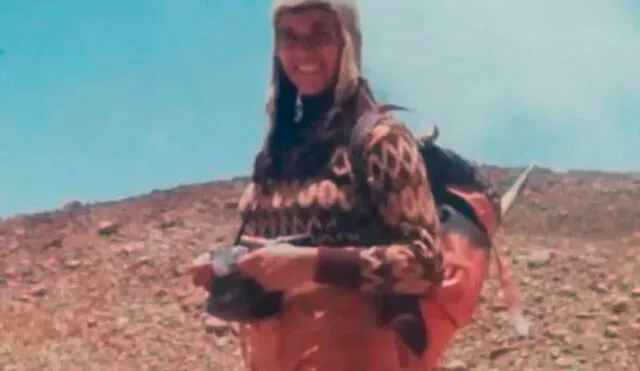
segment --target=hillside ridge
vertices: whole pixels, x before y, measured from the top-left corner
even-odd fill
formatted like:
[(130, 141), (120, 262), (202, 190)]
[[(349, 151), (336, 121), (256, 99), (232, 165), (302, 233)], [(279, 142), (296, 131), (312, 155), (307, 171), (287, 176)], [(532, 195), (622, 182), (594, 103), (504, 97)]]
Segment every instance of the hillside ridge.
[[(7, 370), (242, 370), (233, 325), (215, 320), (203, 312), (205, 294), (193, 287), (183, 268), (201, 252), (232, 242), (240, 221), (236, 204), (249, 178), (241, 177), (173, 187), (111, 201), (90, 203), (70, 202), (55, 210), (19, 215), (0, 220), (0, 331), (4, 335), (0, 347), (0, 364)], [(636, 371), (634, 364), (640, 356), (640, 178), (637, 174), (578, 170), (559, 172), (537, 168), (531, 176), (526, 189), (506, 218), (494, 243), (513, 265), (514, 277), (523, 291), (527, 316), (533, 321), (533, 338), (519, 339), (507, 323), (505, 310), (494, 279), (489, 280), (472, 324), (460, 333), (449, 355), (462, 370), (597, 370), (610, 369)], [(504, 168), (482, 165), (479, 169), (502, 192), (525, 167)]]

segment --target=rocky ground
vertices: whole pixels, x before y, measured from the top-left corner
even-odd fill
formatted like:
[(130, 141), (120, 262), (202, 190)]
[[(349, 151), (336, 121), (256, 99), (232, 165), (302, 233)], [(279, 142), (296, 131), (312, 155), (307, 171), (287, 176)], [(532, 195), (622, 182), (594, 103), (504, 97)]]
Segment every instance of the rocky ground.
[[(0, 221), (0, 370), (240, 370), (233, 327), (203, 315), (204, 292), (193, 289), (183, 269), (196, 255), (214, 245), (231, 242), (237, 224), (236, 203), (245, 183), (241, 179), (182, 187), (115, 202), (89, 205), (73, 202), (54, 212), (20, 216)], [(512, 262), (527, 304), (526, 313), (534, 325), (532, 337), (519, 339), (506, 322), (505, 310), (494, 278), (489, 282), (473, 323), (459, 335), (449, 357), (453, 368), (479, 370), (640, 370), (640, 177), (630, 174), (608, 174), (592, 172), (555, 173), (536, 169), (522, 200), (507, 218), (496, 244)], [(503, 187), (517, 175), (518, 169), (483, 168), (492, 181)]]

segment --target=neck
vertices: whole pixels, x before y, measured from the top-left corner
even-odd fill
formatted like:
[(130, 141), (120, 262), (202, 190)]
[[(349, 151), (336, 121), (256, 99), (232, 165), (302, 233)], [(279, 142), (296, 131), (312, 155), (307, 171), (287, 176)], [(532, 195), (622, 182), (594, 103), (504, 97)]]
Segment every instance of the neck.
[(328, 111), (332, 104), (334, 95), (333, 89), (329, 89), (325, 91), (316, 95), (311, 96), (307, 96), (301, 95), (300, 99), (301, 99), (303, 115), (303, 120), (308, 122), (308, 120), (315, 120)]

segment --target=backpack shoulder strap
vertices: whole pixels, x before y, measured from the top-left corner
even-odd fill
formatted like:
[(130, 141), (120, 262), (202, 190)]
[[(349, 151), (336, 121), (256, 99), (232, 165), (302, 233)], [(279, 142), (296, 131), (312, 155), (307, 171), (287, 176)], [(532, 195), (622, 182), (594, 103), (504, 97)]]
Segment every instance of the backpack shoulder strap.
[(366, 162), (364, 156), (364, 148), (367, 137), (376, 125), (380, 123), (387, 113), (394, 110), (399, 110), (408, 111), (403, 107), (391, 104), (376, 105), (372, 102), (370, 108), (365, 109), (358, 113), (357, 120), (350, 137), (350, 141), (349, 146), (351, 158), (351, 166), (355, 176), (359, 184), (366, 184)]
[(409, 111), (406, 108), (391, 104), (384, 104), (382, 105), (374, 105), (371, 109), (367, 109), (360, 113), (357, 119), (357, 121), (351, 136), (351, 144), (362, 144), (366, 137), (373, 128), (388, 112), (394, 111)]

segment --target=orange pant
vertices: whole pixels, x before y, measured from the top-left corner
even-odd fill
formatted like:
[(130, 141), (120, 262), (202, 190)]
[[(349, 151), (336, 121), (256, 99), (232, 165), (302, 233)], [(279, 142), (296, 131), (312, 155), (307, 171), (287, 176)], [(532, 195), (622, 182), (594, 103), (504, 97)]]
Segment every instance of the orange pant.
[(426, 371), (435, 368), (459, 329), (469, 323), (481, 293), (490, 262), (490, 252), (487, 237), (469, 220), (454, 210), (449, 210), (449, 218), (442, 223), (441, 245), (444, 252), (447, 278), (443, 285), (423, 302), (422, 310), (428, 325), (429, 345), (426, 353), (419, 359), (412, 354), (391, 329), (381, 328), (375, 324), (375, 311), (367, 295), (343, 289), (312, 284), (304, 286), (289, 295), (280, 316), (255, 324), (243, 326), (242, 339), (244, 346), (244, 354), (248, 369), (252, 371), (292, 371), (297, 370), (336, 371)]

